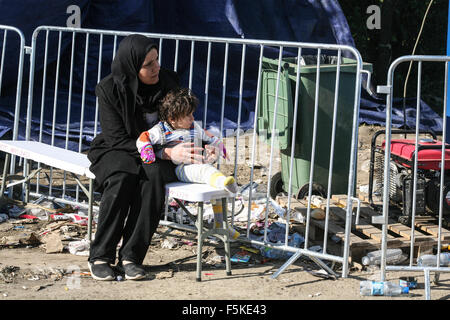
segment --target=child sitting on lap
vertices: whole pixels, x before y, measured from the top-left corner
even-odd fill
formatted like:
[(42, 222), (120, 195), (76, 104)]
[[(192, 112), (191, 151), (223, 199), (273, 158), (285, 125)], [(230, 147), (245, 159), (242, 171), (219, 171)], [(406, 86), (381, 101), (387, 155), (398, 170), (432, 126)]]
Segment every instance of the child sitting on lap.
[[(178, 88), (169, 92), (162, 101), (159, 107), (159, 114), (160, 122), (147, 131), (143, 132), (137, 140), (136, 144), (145, 168), (145, 164), (149, 164), (155, 161), (155, 154), (160, 153), (163, 147), (172, 146), (184, 142), (193, 142), (201, 145), (202, 142), (218, 149), (224, 158), (226, 157), (226, 151), (222, 143), (219, 138), (209, 134), (198, 125), (194, 120), (193, 114), (198, 104), (198, 100), (190, 90), (185, 88)], [(209, 163), (203, 164), (178, 164), (175, 170), (176, 175), (180, 181), (184, 182), (205, 183), (217, 188), (222, 188), (233, 194), (238, 193), (238, 186), (233, 176), (226, 176)], [(222, 227), (223, 219), (223, 215), (221, 207), (214, 200), (212, 203), (216, 228)], [(238, 232), (230, 228), (230, 235), (234, 240), (239, 236)]]

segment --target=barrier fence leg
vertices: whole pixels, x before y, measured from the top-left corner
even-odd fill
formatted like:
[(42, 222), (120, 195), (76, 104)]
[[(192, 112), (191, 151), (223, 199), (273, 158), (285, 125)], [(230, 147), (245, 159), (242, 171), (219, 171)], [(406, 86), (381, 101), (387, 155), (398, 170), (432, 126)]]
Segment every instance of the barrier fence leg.
[(10, 155), (11, 154), (7, 153), (5, 158), (3, 174), (1, 187), (0, 194), (2, 196), (4, 196), (5, 189), (6, 183), (6, 179), (8, 174), (8, 170), (10, 161)]
[(202, 256), (203, 234), (203, 202), (200, 202), (198, 206), (198, 211), (196, 225), (197, 223), (197, 233), (198, 231), (197, 240), (197, 274), (196, 281), (201, 281), (202, 260)]
[(437, 272), (434, 274), (434, 278), (433, 283), (436, 285), (440, 284), (439, 283), (440, 274), (441, 273)]
[(424, 275), (425, 293), (425, 298), (426, 300), (430, 300), (431, 299), (430, 292), (430, 273), (429, 269), (424, 269)]
[(88, 206), (88, 240), (91, 241), (92, 241), (92, 233), (93, 213), (93, 179), (89, 179), (89, 183)]
[(333, 276), (335, 278), (337, 278), (338, 275), (330, 268), (321, 260), (315, 257), (310, 257), (311, 261), (312, 260), (329, 274)]
[[(30, 185), (30, 181), (29, 180), (24, 182), (24, 197), (23, 201), (26, 203), (30, 202), (29, 201)], [(30, 167), (32, 162), (27, 160), (28, 159), (24, 159), (24, 176), (25, 178), (29, 176)]]
[(279, 274), (280, 274), (289, 266), (293, 263), (301, 256), (301, 252), (297, 252), (289, 258), (285, 264), (279, 268), (277, 272), (273, 274), (271, 278), (273, 279), (277, 278)]
[[(224, 243), (226, 266), (226, 273), (228, 277), (232, 274), (231, 269), (231, 259), (230, 261), (231, 256), (231, 252), (230, 239), (228, 234), (224, 235)], [(227, 202), (227, 198), (222, 198), (222, 210), (225, 224), (226, 232), (228, 233), (230, 229), (229, 226), (228, 219)]]
[[(285, 269), (296, 261), (302, 254), (299, 250), (285, 262), (280, 268), (277, 272), (273, 274), (271, 278), (274, 279), (278, 277), (278, 275), (282, 273)], [(308, 257), (315, 263), (329, 274), (331, 275), (335, 278), (337, 278), (337, 274), (330, 268), (321, 260), (315, 257)]]

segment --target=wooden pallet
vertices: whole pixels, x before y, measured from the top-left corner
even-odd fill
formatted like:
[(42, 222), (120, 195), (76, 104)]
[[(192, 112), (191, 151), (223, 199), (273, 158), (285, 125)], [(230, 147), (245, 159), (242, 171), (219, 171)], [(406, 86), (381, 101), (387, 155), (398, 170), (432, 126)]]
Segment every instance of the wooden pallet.
[[(376, 211), (366, 202), (361, 202), (359, 223), (355, 224), (356, 216), (356, 209), (357, 203), (353, 202), (354, 207), (352, 219), (350, 239), (350, 259), (357, 262), (368, 251), (377, 250), (381, 248), (382, 238), (382, 225), (372, 224), (372, 216), (381, 216), (381, 213)], [(435, 218), (428, 216), (419, 216), (415, 218), (414, 242), (415, 257), (419, 254), (430, 253), (433, 247), (437, 245), (439, 227)], [(347, 199), (347, 195), (334, 195), (330, 200), (330, 211), (328, 227), (328, 236), (334, 235), (341, 239), (342, 251), (345, 238), (345, 228)], [(406, 248), (411, 246), (411, 228), (392, 219), (388, 219), (387, 248)], [(316, 241), (323, 241), (325, 226), (325, 220), (318, 220), (310, 218), (309, 239)], [(302, 213), (306, 217), (308, 204), (308, 200), (301, 200), (291, 199), (291, 208)], [(327, 199), (316, 197), (314, 202), (311, 203), (311, 211), (317, 208), (326, 211)], [(450, 242), (450, 230), (442, 227), (441, 232), (442, 245), (448, 245)], [(280, 204), (286, 207), (287, 199), (278, 199)]]

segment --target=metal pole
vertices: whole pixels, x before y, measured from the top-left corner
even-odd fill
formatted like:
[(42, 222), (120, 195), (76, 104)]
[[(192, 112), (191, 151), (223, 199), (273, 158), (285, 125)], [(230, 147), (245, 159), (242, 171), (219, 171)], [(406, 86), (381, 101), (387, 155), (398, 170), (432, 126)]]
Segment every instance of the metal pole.
[(286, 219), (287, 223), (285, 237), (285, 244), (287, 245), (288, 241), (290, 214), (292, 187), (292, 181), (294, 161), (295, 149), (296, 136), (297, 124), (298, 111), (299, 97), (299, 92), (301, 77), (301, 69), (300, 62), (302, 55), (302, 49), (300, 46), (298, 49), (297, 62), (296, 85), (294, 102), (292, 135), (291, 152), (289, 176), (288, 199)]
[[(444, 189), (445, 165), (445, 153), (446, 155), (445, 143), (442, 143), (441, 154), (440, 190), (439, 204), (439, 208), (438, 227), (439, 225), (438, 234), (437, 261), (437, 266), (440, 266), (440, 257), (441, 249), (442, 243), (441, 245), (441, 240), (443, 213), (443, 207), (444, 199), (446, 199), (447, 195), (443, 193)], [(444, 94), (444, 107), (443, 113), (444, 115), (447, 108), (448, 88), (448, 60), (445, 64), (445, 71)], [(442, 131), (443, 135), (442, 140), (446, 142), (446, 135), (447, 117), (443, 116), (443, 127)]]
[[(195, 42), (193, 41), (191, 41), (191, 47), (190, 64), (189, 79), (189, 83), (188, 88), (191, 89), (192, 89), (193, 70), (194, 62), (194, 58)], [(161, 55), (160, 56), (161, 58)]]
[(315, 103), (314, 110), (313, 127), (312, 146), (310, 164), (309, 188), (308, 193), (307, 218), (306, 222), (305, 241), (305, 249), (309, 248), (308, 247), (309, 239), (310, 220), (311, 210), (311, 203), (313, 180), (314, 173), (315, 155), (316, 149), (317, 127), (318, 114), (320, 85), (320, 63), (321, 49), (319, 48), (317, 52), (316, 84), (314, 101)]
[[(385, 152), (383, 186), (383, 211), (382, 240), (381, 248), (382, 252), (381, 255), (380, 270), (381, 268), (380, 276), (380, 280), (384, 281), (385, 279), (387, 240), (388, 217), (389, 209), (389, 186), (388, 182), (390, 177), (390, 156), (391, 134), (391, 126), (392, 104), (392, 89), (387, 96), (386, 111), (385, 146), (386, 144)], [(392, 84), (393, 71), (391, 66), (388, 73), (388, 86)]]
[[(248, 203), (248, 210), (247, 221), (250, 222), (251, 220), (251, 209), (252, 189), (254, 174), (254, 168), (256, 149), (256, 131), (258, 120), (259, 107), (260, 99), (261, 83), (262, 79), (261, 75), (262, 71), (262, 63), (264, 47), (263, 45), (260, 45), (260, 51), (258, 71), (258, 76), (256, 94), (255, 110), (254, 117), (252, 143), (251, 163), (250, 182), (249, 194)], [(250, 235), (250, 228), (250, 223), (247, 223), (247, 231), (246, 233), (248, 239)]]
[[(208, 100), (209, 90), (209, 79), (210, 71), (211, 51), (211, 42), (208, 42), (207, 64), (206, 71), (205, 87), (204, 96), (204, 113), (203, 124), (203, 128), (206, 129), (207, 121)], [(178, 41), (177, 39), (177, 43), (178, 45)]]
[(6, 50), (7, 36), (7, 31), (9, 30), (4, 30), (4, 33), (2, 47), (2, 52), (0, 66), (0, 94), (1, 96), (2, 83), (3, 75), (4, 59)]
[(324, 240), (323, 245), (323, 251), (325, 254), (327, 249), (328, 231), (329, 219), (330, 203), (331, 193), (332, 179), (334, 159), (335, 139), (336, 128), (337, 116), (337, 110), (339, 91), (340, 78), (341, 58), (341, 50), (338, 50), (338, 59), (336, 73), (335, 93), (334, 100), (333, 116), (330, 155), (329, 174), (328, 179), (327, 200), (325, 220)]
[[(415, 229), (415, 225), (416, 203), (417, 182), (418, 170), (417, 166), (418, 164), (418, 158), (419, 156), (417, 151), (419, 146), (420, 108), (421, 86), (422, 62), (423, 61), (419, 61), (418, 66), (418, 78), (417, 89), (416, 112), (416, 117), (415, 148), (416, 152), (415, 153), (414, 161), (413, 184), (413, 190), (411, 226), (410, 254), (410, 264), (412, 267), (414, 255)], [(388, 185), (387, 181), (384, 182)]]
[(349, 168), (348, 190), (347, 193), (348, 199), (346, 212), (345, 235), (343, 259), (344, 260), (343, 265), (342, 277), (346, 278), (348, 274), (348, 264), (350, 240), (352, 217), (352, 201), (349, 201), (353, 195), (355, 186), (357, 162), (358, 140), (359, 116), (361, 89), (361, 81), (362, 59), (358, 51), (353, 48), (348, 49), (353, 53), (356, 58), (357, 63), (357, 67), (355, 81), (355, 92), (354, 96), (355, 98), (353, 112), (353, 124), (351, 148), (351, 152)]
[[(44, 117), (45, 111), (45, 96), (46, 80), (47, 72), (48, 50), (48, 44), (49, 30), (46, 31), (45, 50), (44, 56), (43, 71), (42, 87), (41, 102), (41, 110), (40, 121), (39, 138), (39, 142), (42, 142), (43, 132)], [(37, 178), (36, 187), (36, 193), (39, 193), (40, 181), (40, 177), (38, 174)], [(37, 163), (39, 169), (41, 167), (40, 163)]]
[[(101, 69), (103, 53), (103, 34), (100, 35), (99, 54), (98, 68), (97, 79), (97, 83), (100, 82), (101, 78)], [(98, 97), (96, 97), (96, 107), (95, 111), (94, 130), (94, 136), (97, 135), (98, 127), (98, 111), (99, 107), (98, 102)]]
[[(447, 32), (447, 56), (450, 56), (450, 0), (449, 0), (448, 15), (448, 20), (447, 25), (448, 23)], [(444, 117), (445, 115), (447, 121), (450, 119), (448, 119), (450, 116), (450, 105), (449, 101), (450, 97), (448, 95), (445, 102), (447, 106), (445, 110), (446, 110), (446, 113), (442, 116)], [(446, 133), (446, 139), (444, 140), (446, 143), (450, 143), (450, 134)], [(447, 85), (446, 87), (448, 91), (449, 89), (449, 85), (450, 85), (447, 81)], [(447, 69), (447, 73), (449, 72)]]
[[(225, 45), (224, 67), (224, 70), (222, 86), (222, 99), (221, 110), (220, 131), (220, 139), (224, 138), (223, 137), (224, 114), (225, 107), (226, 93), (227, 72), (228, 68), (228, 60), (229, 48), (229, 44), (228, 41)], [(220, 160), (217, 165), (218, 169), (220, 169)]]
[[(270, 186), (271, 182), (274, 147), (276, 138), (275, 139), (276, 125), (277, 115), (279, 95), (279, 88), (281, 72), (281, 68), (283, 53), (283, 46), (280, 46), (279, 49), (278, 65), (277, 72), (277, 80), (275, 96), (274, 112), (274, 116), (272, 126), (271, 139), (270, 160), (268, 180), (267, 185)], [(270, 190), (271, 189), (267, 188), (266, 201), (267, 204), (265, 210), (264, 239), (264, 243), (268, 242), (267, 241), (268, 217), (268, 206), (270, 194)]]

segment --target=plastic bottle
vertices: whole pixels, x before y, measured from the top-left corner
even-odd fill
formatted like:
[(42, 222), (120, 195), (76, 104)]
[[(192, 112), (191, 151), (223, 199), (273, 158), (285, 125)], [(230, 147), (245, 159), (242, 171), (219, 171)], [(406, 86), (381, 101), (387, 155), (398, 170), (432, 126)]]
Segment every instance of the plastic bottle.
[[(394, 264), (402, 261), (405, 260), (405, 256), (403, 254), (402, 250), (397, 248), (398, 249), (387, 249), (386, 254), (386, 263), (389, 264)], [(365, 256), (362, 259), (362, 264), (367, 266), (368, 265), (380, 265), (381, 259), (381, 250), (377, 250), (369, 253)]]
[[(423, 255), (418, 258), (417, 263), (418, 266), (429, 266), (433, 267), (437, 266), (437, 255), (436, 255), (426, 254), (428, 255)], [(450, 263), (450, 254), (449, 252), (445, 252), (440, 254), (440, 266), (448, 266)]]
[(282, 207), (272, 199), (269, 199), (269, 201), (271, 205), (274, 209), (276, 214), (280, 216), (281, 218), (285, 218), (287, 210)]
[[(260, 249), (260, 252), (263, 257), (271, 259), (289, 259), (293, 254), (293, 252), (289, 251), (285, 251), (280, 249), (276, 249), (262, 246)], [(298, 233), (294, 233), (293, 235), (289, 237), (288, 245), (292, 247), (298, 247), (298, 249), (303, 242), (304, 242), (304, 238), (300, 235)]]
[(300, 248), (300, 247), (304, 242), (305, 241), (304, 237), (299, 234), (296, 232), (290, 236), (289, 237), (288, 245), (292, 247), (295, 247)]
[(376, 281), (360, 281), (360, 294), (364, 296), (398, 296), (402, 294), (406, 294), (409, 293), (409, 287), (402, 287), (399, 285), (391, 282), (383, 281), (378, 282)]
[(288, 259), (288, 252), (283, 250), (271, 248), (269, 247), (261, 247), (260, 250), (261, 255), (266, 258), (273, 259)]

